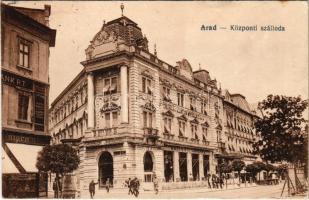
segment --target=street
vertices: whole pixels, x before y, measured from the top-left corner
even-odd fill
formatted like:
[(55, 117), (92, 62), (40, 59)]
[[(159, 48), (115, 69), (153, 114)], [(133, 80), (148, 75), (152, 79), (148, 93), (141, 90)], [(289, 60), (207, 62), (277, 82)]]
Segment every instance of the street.
[[(244, 187), (240, 188), (222, 189), (224, 190), (219, 189), (211, 190), (207, 188), (198, 188), (184, 189), (170, 190), (160, 191), (158, 195), (155, 195), (153, 191), (140, 191), (140, 194), (138, 198), (179, 198), (183, 199), (200, 198), (280, 198), (281, 192), (283, 187), (283, 183), (278, 185), (256, 186)], [(104, 190), (97, 190), (96, 193), (95, 198), (136, 198), (133, 196), (127, 194), (127, 190), (116, 191), (110, 190), (110, 193), (108, 193)], [(287, 191), (284, 191), (283, 198), (287, 198)]]

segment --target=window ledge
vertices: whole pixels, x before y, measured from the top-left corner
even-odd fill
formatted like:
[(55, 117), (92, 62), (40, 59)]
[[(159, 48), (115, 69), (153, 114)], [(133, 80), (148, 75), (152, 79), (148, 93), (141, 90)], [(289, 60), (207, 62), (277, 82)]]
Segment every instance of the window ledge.
[(32, 122), (26, 120), (20, 119), (16, 119), (15, 122), (20, 123), (32, 125)]
[(31, 67), (27, 68), (26, 67), (19, 65), (17, 65), (17, 68), (20, 69), (27, 71), (30, 73), (32, 73), (33, 70), (31, 69), (29, 68)]

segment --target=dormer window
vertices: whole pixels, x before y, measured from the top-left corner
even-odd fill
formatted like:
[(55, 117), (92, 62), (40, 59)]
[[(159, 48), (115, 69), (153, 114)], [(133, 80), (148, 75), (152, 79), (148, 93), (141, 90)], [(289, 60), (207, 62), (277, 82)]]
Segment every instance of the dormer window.
[(104, 81), (103, 93), (104, 95), (117, 93), (117, 77), (108, 77), (110, 78), (105, 78)]
[(148, 78), (144, 77), (142, 77), (142, 92), (150, 95), (152, 94), (152, 80)]

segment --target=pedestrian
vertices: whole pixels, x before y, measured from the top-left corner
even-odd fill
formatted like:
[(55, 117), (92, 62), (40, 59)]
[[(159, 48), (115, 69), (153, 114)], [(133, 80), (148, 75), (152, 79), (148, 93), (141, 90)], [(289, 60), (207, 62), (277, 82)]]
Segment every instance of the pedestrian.
[(58, 185), (56, 177), (53, 182), (54, 198), (58, 198)]
[(207, 178), (208, 186), (211, 190), (212, 187), (211, 186), (211, 175), (209, 174), (207, 174)]
[(125, 183), (128, 188), (129, 189), (128, 194), (129, 195), (133, 194), (132, 187), (132, 183), (130, 182), (132, 182), (131, 178), (127, 178), (129, 179), (125, 181)]
[(223, 176), (220, 176), (219, 179), (220, 188), (223, 189), (224, 181), (224, 180)]
[(158, 194), (159, 190), (158, 189), (159, 185), (158, 184), (158, 180), (156, 175), (154, 172), (153, 177), (153, 181), (155, 194)]
[(93, 179), (89, 184), (89, 190), (91, 199), (94, 197), (95, 193), (95, 185), (99, 183), (95, 183)]
[(217, 188), (216, 183), (216, 178), (215, 174), (212, 174), (212, 184), (213, 188)]
[(106, 185), (106, 189), (107, 193), (109, 193), (110, 185), (110, 180), (111, 179), (107, 178), (106, 183), (105, 187)]
[(137, 197), (138, 197), (139, 193), (139, 188), (140, 184), (138, 179), (137, 178), (136, 176), (131, 182), (132, 182), (133, 192), (134, 196)]

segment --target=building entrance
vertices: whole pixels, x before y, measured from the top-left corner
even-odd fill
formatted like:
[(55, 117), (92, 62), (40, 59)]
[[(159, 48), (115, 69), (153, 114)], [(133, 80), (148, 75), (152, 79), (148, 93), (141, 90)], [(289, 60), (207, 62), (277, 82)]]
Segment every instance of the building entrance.
[(144, 155), (144, 182), (152, 182), (153, 170), (154, 166), (153, 168), (153, 161), (151, 153), (148, 150)]
[(181, 181), (188, 181), (187, 166), (187, 154), (185, 153), (181, 153), (180, 151), (179, 156), (179, 167), (180, 177)]
[(99, 185), (100, 187), (104, 187), (106, 184), (107, 179), (109, 179), (109, 182), (112, 186), (113, 182), (113, 160), (112, 155), (108, 152), (103, 152), (99, 159)]
[(164, 171), (165, 181), (168, 182), (174, 181), (173, 172), (174, 174), (173, 165), (173, 152), (169, 151), (164, 151)]

